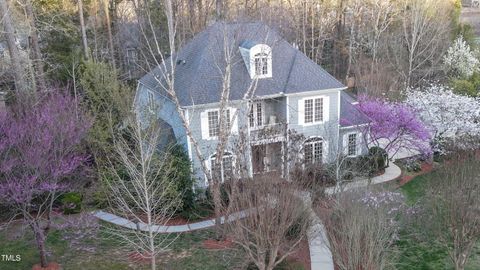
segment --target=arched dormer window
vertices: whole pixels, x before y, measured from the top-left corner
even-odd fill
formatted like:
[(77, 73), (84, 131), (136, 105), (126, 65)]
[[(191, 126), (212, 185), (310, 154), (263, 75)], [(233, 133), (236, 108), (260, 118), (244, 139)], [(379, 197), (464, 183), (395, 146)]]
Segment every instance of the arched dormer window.
[(249, 74), (252, 79), (271, 78), (272, 76), (272, 49), (268, 45), (259, 43), (254, 41), (250, 41), (246, 40), (240, 44), (240, 52), (245, 63), (247, 70)]
[(324, 161), (326, 157), (326, 142), (320, 137), (314, 137), (308, 139), (304, 142), (303, 151), (304, 161), (305, 165), (320, 163), (324, 162)]
[(263, 76), (268, 75), (268, 56), (267, 54), (262, 52), (263, 53), (259, 53), (254, 56), (255, 71), (255, 75), (258, 76)]

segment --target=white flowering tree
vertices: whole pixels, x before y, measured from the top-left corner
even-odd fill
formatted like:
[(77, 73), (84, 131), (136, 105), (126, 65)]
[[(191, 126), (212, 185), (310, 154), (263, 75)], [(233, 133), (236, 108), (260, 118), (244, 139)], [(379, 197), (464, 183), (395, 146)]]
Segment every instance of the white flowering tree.
[(436, 150), (443, 151), (442, 146), (445, 143), (455, 144), (455, 146), (465, 149), (477, 147), (480, 139), (480, 99), (456, 94), (452, 92), (449, 88), (442, 85), (434, 84), (422, 90), (418, 89), (412, 89), (407, 92), (406, 103), (414, 108), (424, 122), (430, 129), (436, 146)]
[(463, 38), (462, 36), (459, 36), (454, 42), (452, 46), (448, 50), (444, 58), (444, 67), (447, 73), (456, 77), (470, 77), (474, 72), (479, 71), (480, 65), (480, 61), (476, 56), (474, 51), (472, 51), (470, 47)]

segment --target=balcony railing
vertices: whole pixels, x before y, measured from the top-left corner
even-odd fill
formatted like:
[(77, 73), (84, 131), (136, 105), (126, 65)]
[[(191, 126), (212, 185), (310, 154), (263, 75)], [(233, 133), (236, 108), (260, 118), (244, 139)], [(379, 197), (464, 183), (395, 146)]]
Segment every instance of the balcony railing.
[(250, 132), (251, 140), (256, 141), (271, 139), (280, 138), (285, 136), (287, 129), (287, 124), (281, 123), (275, 123), (277, 124), (262, 125), (264, 126), (257, 127), (254, 129), (250, 129)]

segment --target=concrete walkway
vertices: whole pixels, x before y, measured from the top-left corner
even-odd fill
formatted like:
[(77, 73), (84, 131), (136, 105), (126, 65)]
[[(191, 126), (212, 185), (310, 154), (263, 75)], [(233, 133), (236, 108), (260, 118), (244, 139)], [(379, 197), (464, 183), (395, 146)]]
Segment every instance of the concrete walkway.
[[(328, 246), (328, 242), (323, 225), (321, 221), (312, 208), (310, 193), (305, 197), (305, 202), (310, 208), (313, 224), (307, 234), (309, 245), (311, 264), (311, 270), (334, 270), (333, 258)], [(326, 194), (332, 194), (354, 188), (364, 187), (371, 185), (387, 182), (398, 178), (401, 174), (400, 168), (391, 161), (389, 167), (385, 169), (385, 173), (379, 176), (374, 177), (370, 179), (362, 179), (326, 189)], [(188, 224), (167, 226), (155, 225), (153, 229), (158, 232), (169, 233), (176, 233), (187, 232), (195, 230), (208, 228), (215, 225), (215, 219)], [(103, 211), (97, 211), (92, 214), (101, 220), (127, 228), (147, 231), (147, 227), (145, 223), (141, 223), (137, 224), (128, 220)], [(249, 211), (242, 211), (229, 216), (227, 222), (233, 220), (244, 217)], [(225, 216), (221, 218), (222, 225), (225, 221)]]
[[(152, 228), (154, 232), (161, 233), (177, 233), (188, 232), (201, 229), (212, 227), (215, 225), (215, 219), (210, 219), (203, 221), (182, 225), (173, 225), (169, 226), (159, 225), (153, 225)], [(96, 211), (92, 214), (99, 219), (122, 227), (131, 229), (135, 230), (148, 231), (148, 225), (142, 222), (136, 223), (126, 219), (107, 212), (101, 211)], [(231, 214), (226, 221), (229, 222), (244, 217), (248, 214), (248, 210), (243, 211)], [(225, 224), (225, 217), (221, 217), (221, 224)]]
[[(334, 265), (332, 255), (328, 247), (328, 240), (322, 222), (312, 209), (313, 215), (312, 214), (313, 224), (311, 230), (308, 234), (311, 264), (311, 270), (334, 270)], [(401, 169), (391, 161), (389, 167), (385, 169), (385, 173), (379, 176), (374, 177), (370, 179), (361, 179), (353, 182), (349, 182), (339, 186), (328, 188), (324, 191), (328, 194), (332, 194), (355, 188), (366, 187), (370, 185), (378, 184), (390, 181), (396, 179), (401, 176)]]

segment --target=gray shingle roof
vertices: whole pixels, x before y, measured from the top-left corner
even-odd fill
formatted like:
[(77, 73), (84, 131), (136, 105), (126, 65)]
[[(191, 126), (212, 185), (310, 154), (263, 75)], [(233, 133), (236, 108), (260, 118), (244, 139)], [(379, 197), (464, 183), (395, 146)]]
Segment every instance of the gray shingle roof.
[(342, 91), (341, 94), (341, 103), (340, 122), (340, 126), (343, 127), (355, 126), (365, 124), (367, 124), (371, 122), (369, 118), (363, 113), (357, 109), (354, 103), (356, 103), (356, 99), (346, 93)]
[[(345, 87), (341, 83), (309, 58), (280, 37), (278, 33), (262, 23), (225, 23), (217, 22), (197, 35), (173, 56), (176, 64), (175, 73), (175, 91), (182, 107), (197, 104), (215, 103), (220, 100), (223, 78), (222, 74), (225, 69), (226, 63), (224, 56), (224, 47), (231, 48), (227, 50), (233, 52), (233, 63), (231, 81), (231, 89), (230, 100), (236, 100), (242, 99), (252, 82), (239, 50), (240, 44), (261, 43), (269, 45), (272, 49), (272, 78), (259, 79), (255, 92), (255, 96), (262, 96), (283, 93), (295, 93)], [(151, 90), (163, 91), (159, 82), (165, 73), (165, 68), (161, 65), (147, 74), (138, 81)]]

